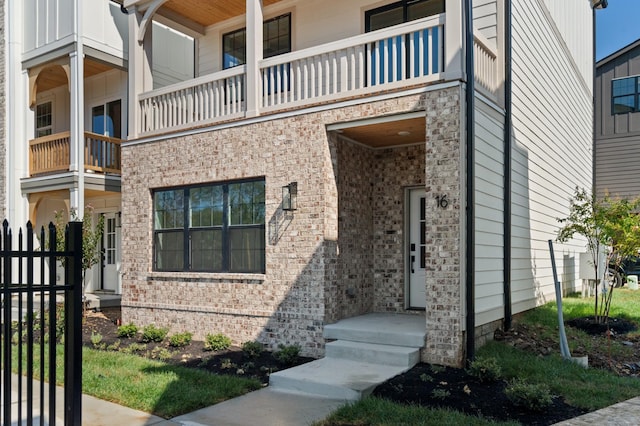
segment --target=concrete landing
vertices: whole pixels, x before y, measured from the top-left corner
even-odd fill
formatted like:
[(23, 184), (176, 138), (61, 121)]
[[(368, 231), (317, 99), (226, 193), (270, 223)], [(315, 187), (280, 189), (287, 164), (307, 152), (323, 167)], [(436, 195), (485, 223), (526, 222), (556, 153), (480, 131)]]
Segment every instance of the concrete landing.
[(85, 294), (87, 305), (87, 309), (100, 309), (110, 307), (119, 307), (121, 303), (121, 295), (107, 292), (96, 292), (94, 293), (87, 293)]
[(351, 401), (358, 400), (370, 394), (377, 386), (393, 377), (406, 371), (419, 362), (420, 356), (420, 348), (424, 346), (426, 331), (425, 318), (420, 315), (408, 315), (376, 313), (341, 320), (335, 324), (324, 326), (324, 337), (328, 339), (337, 339), (326, 344), (326, 356), (322, 359), (286, 370), (274, 373), (270, 377), (270, 388), (278, 391), (295, 392)]

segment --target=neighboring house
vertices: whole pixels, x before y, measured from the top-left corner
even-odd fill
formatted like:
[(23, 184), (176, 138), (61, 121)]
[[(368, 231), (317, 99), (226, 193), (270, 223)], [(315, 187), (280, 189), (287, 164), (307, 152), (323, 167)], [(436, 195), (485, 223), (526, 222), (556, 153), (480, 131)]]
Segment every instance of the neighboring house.
[[(51, 220), (54, 210), (93, 208), (113, 221), (116, 271), (121, 283), (123, 321), (172, 327), (172, 331), (190, 331), (200, 338), (209, 333), (224, 332), (237, 343), (256, 339), (273, 348), (281, 343), (301, 345), (303, 355), (324, 355), (323, 326), (373, 311), (424, 316), (426, 339), (422, 360), (459, 366), (469, 353), (514, 315), (552, 298), (554, 288), (547, 241), (556, 237), (558, 217), (566, 215), (574, 187), (591, 185), (592, 50), (590, 5), (587, 0), (474, 0), (472, 41), (467, 48), (464, 0), (224, 0), (124, 0), (122, 5), (104, 0), (9, 1), (7, 88), (15, 94), (8, 99), (7, 162), (7, 214), (12, 224), (31, 220), (39, 226)], [(577, 254), (585, 250), (580, 240), (556, 248), (558, 267), (566, 289), (577, 287)], [(104, 288), (106, 269), (94, 268), (92, 290)], [(470, 68), (465, 61), (471, 51), (475, 59)]]
[(637, 148), (640, 140), (640, 39), (596, 62), (595, 100), (595, 184), (598, 196), (602, 197), (608, 192), (611, 196), (631, 199), (640, 197), (640, 153)]
[[(53, 221), (56, 212), (63, 212), (65, 220), (73, 216), (82, 218), (86, 208), (93, 213), (93, 223), (97, 223), (98, 215), (104, 215), (103, 260), (87, 274), (86, 289), (90, 292), (102, 291), (121, 294), (121, 143), (127, 134), (127, 101), (128, 17), (118, 2), (104, 0), (12, 1), (2, 1), (7, 34), (2, 55), (7, 58), (3, 71), (7, 81), (2, 86), (2, 108), (6, 108), (6, 126), (1, 128), (2, 141), (6, 146), (0, 160), (8, 159), (2, 175), (2, 206), (4, 215), (16, 231), (30, 220), (37, 230)], [(154, 75), (159, 83), (175, 82), (185, 71), (194, 76), (188, 51), (177, 71), (165, 65), (161, 56)], [(170, 47), (177, 37), (174, 31), (158, 24), (153, 26), (159, 41)]]

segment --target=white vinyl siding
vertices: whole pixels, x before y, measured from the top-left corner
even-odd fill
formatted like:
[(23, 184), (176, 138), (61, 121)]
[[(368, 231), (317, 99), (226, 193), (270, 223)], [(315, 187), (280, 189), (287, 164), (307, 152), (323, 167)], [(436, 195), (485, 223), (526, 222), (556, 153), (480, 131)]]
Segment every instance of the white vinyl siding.
[(168, 85), (188, 80), (194, 78), (195, 54), (194, 39), (187, 35), (174, 30), (164, 25), (154, 22), (152, 28), (153, 32), (152, 39), (153, 62), (152, 69), (154, 90)]
[(497, 0), (473, 0), (473, 10), (474, 30), (478, 31), (488, 40), (492, 42), (495, 47), (497, 43)]
[[(592, 175), (591, 91), (574, 65), (571, 51), (559, 36), (562, 32), (554, 28), (555, 22), (548, 20), (552, 15), (544, 10), (543, 2), (539, 1), (513, 2), (513, 97), (512, 206), (512, 298), (515, 313), (533, 307), (538, 303), (551, 300), (554, 289), (548, 243), (549, 239), (555, 240), (559, 226), (557, 219), (568, 215), (569, 200), (576, 186), (590, 188)], [(566, 278), (577, 277), (578, 253), (585, 251), (584, 241), (577, 239), (564, 245), (555, 244), (558, 271)], [(573, 27), (585, 46), (576, 46), (574, 50), (584, 56), (590, 42), (591, 22), (588, 2), (573, 1), (575, 21)], [(565, 289), (576, 288), (578, 282), (564, 282)]]
[(504, 314), (503, 281), (504, 217), (504, 169), (503, 162), (504, 154), (503, 139), (504, 115), (476, 97), (475, 126), (475, 168), (476, 172), (475, 185), (475, 275), (476, 325), (482, 325), (502, 318)]

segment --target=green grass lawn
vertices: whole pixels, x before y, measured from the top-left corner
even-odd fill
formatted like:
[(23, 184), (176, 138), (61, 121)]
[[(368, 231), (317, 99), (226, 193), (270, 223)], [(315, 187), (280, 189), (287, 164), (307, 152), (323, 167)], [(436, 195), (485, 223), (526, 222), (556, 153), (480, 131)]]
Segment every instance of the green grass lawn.
[[(258, 380), (213, 374), (203, 370), (172, 365), (138, 356), (117, 352), (95, 350), (84, 347), (83, 351), (82, 388), (83, 393), (118, 404), (166, 418), (170, 418), (230, 399), (260, 388), (261, 384)], [(56, 376), (58, 385), (63, 385), (63, 347), (58, 345)], [(35, 347), (34, 375), (39, 378), (39, 347)], [(14, 355), (13, 366), (17, 366), (17, 350), (14, 345)], [(45, 365), (45, 375), (48, 375), (48, 366)]]

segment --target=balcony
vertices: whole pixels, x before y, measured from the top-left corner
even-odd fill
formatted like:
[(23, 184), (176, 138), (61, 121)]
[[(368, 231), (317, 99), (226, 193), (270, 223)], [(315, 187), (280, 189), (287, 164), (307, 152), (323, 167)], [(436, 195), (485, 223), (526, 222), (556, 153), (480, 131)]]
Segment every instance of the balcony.
[[(447, 75), (445, 29), (446, 13), (437, 15), (384, 29), (258, 61), (259, 84), (256, 104), (259, 115), (264, 115), (349, 99), (354, 99), (444, 81)], [(247, 87), (247, 66), (240, 66), (140, 94), (137, 105), (137, 135), (143, 137), (218, 123), (247, 117), (248, 94)], [(495, 99), (499, 89), (497, 52), (479, 33), (475, 35), (474, 48), (477, 89)]]
[[(33, 177), (70, 171), (71, 156), (70, 133), (68, 131), (34, 139), (29, 142), (29, 176)], [(84, 162), (84, 169), (91, 172), (105, 174), (121, 174), (121, 140), (85, 131), (83, 140)]]

